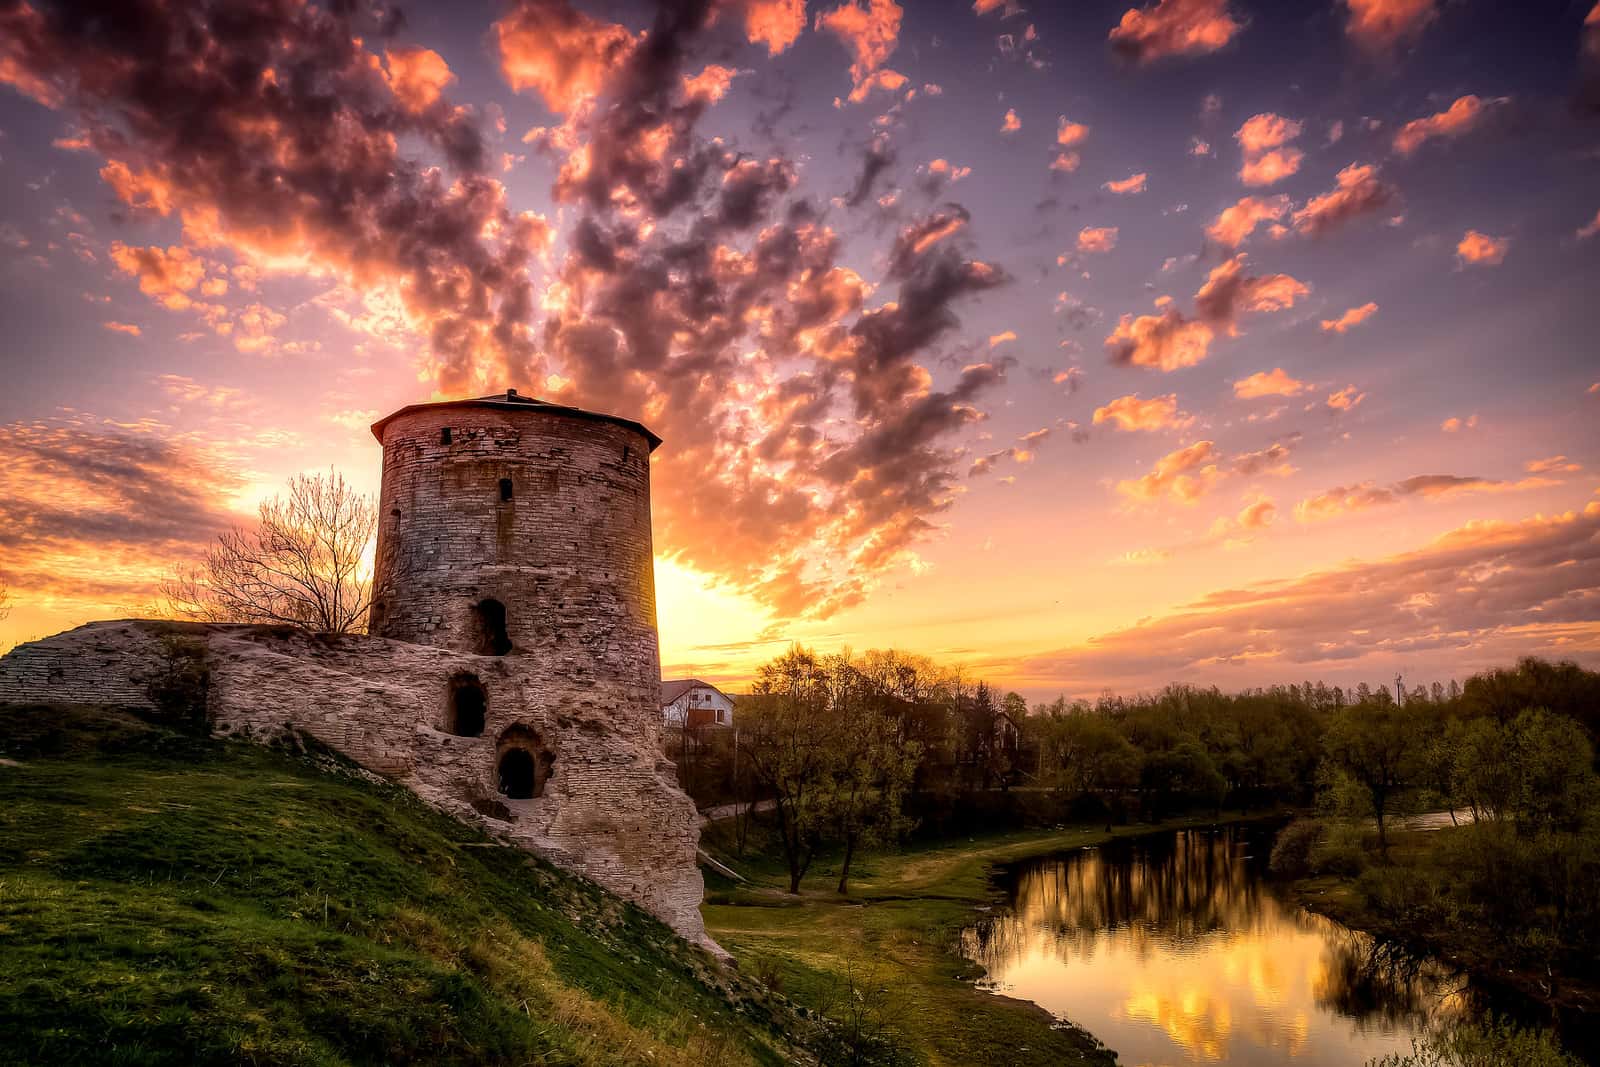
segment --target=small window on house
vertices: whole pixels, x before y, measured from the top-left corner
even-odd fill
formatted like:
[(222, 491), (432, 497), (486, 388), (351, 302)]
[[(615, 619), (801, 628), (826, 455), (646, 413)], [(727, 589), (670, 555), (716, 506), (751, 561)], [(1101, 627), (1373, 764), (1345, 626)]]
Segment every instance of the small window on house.
[(717, 709), (716, 714), (716, 722), (719, 724), (725, 724), (725, 709)]
[(441, 429), (440, 438), (441, 445), (450, 445), (452, 442), (452, 428), (446, 427)]
[(503, 478), (499, 480), (499, 497), (502, 502), (510, 502), (513, 498), (513, 483), (511, 478)]
[(478, 677), (470, 672), (461, 672), (450, 677), (445, 724), (447, 731), (455, 735), (465, 737), (477, 737), (483, 733), (486, 718), (487, 700), (486, 690)]
[(513, 646), (508, 634), (506, 608), (499, 600), (486, 599), (472, 608), (475, 650), (478, 655), (503, 656), (509, 653)]
[(622, 456), (622, 460), (625, 464), (629, 459), (631, 455), (631, 446), (625, 445)]

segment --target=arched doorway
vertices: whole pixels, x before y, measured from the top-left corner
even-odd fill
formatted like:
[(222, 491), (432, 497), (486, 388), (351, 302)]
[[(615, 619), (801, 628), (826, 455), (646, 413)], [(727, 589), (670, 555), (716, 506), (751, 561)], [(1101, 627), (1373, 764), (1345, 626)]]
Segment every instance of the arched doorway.
[(496, 773), (498, 791), (509, 799), (532, 799), (542, 796), (547, 782), (554, 773), (555, 755), (543, 742), (538, 733), (523, 725), (517, 723), (502, 734), (497, 746)]
[(478, 737), (484, 732), (487, 707), (487, 692), (478, 676), (469, 672), (459, 672), (449, 678), (445, 725), (448, 732), (463, 737)]
[(475, 648), (478, 655), (503, 656), (509, 653), (513, 647), (508, 634), (506, 607), (499, 601), (491, 598), (481, 601), (472, 608)]

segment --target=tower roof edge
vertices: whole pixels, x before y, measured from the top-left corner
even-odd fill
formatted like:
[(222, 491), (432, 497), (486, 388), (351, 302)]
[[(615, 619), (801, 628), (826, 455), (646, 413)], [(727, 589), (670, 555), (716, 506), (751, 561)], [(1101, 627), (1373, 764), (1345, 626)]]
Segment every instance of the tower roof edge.
[(482, 397), (421, 403), (406, 405), (372, 424), (370, 428), (376, 439), (382, 444), (384, 427), (396, 418), (424, 410), (459, 408), (488, 408), (501, 410), (534, 411), (550, 414), (612, 423), (638, 432), (646, 438), (652, 452), (662, 443), (662, 439), (642, 423), (620, 416), (550, 402), (519, 394), (514, 388), (504, 392)]

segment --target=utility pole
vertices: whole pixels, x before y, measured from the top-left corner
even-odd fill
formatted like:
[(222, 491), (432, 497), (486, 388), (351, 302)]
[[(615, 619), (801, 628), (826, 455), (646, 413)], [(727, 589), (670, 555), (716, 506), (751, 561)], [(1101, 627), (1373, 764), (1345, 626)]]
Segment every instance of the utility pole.
[(1405, 693), (1401, 674), (1397, 673), (1395, 681), (1396, 691), (1396, 701), (1397, 705), (1403, 706), (1405, 702)]

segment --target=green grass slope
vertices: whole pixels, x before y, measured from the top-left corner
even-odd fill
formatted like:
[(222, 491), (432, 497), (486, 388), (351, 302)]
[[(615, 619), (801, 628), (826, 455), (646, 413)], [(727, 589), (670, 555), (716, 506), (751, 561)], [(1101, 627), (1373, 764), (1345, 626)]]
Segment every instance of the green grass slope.
[(749, 981), (725, 973), (638, 909), (426, 807), (404, 790), (369, 780), (332, 756), (191, 738), (116, 713), (86, 709), (0, 707), (0, 1035), (0, 1063), (501, 1064), (775, 1064), (806, 1058), (787, 1036), (811, 1026)]

